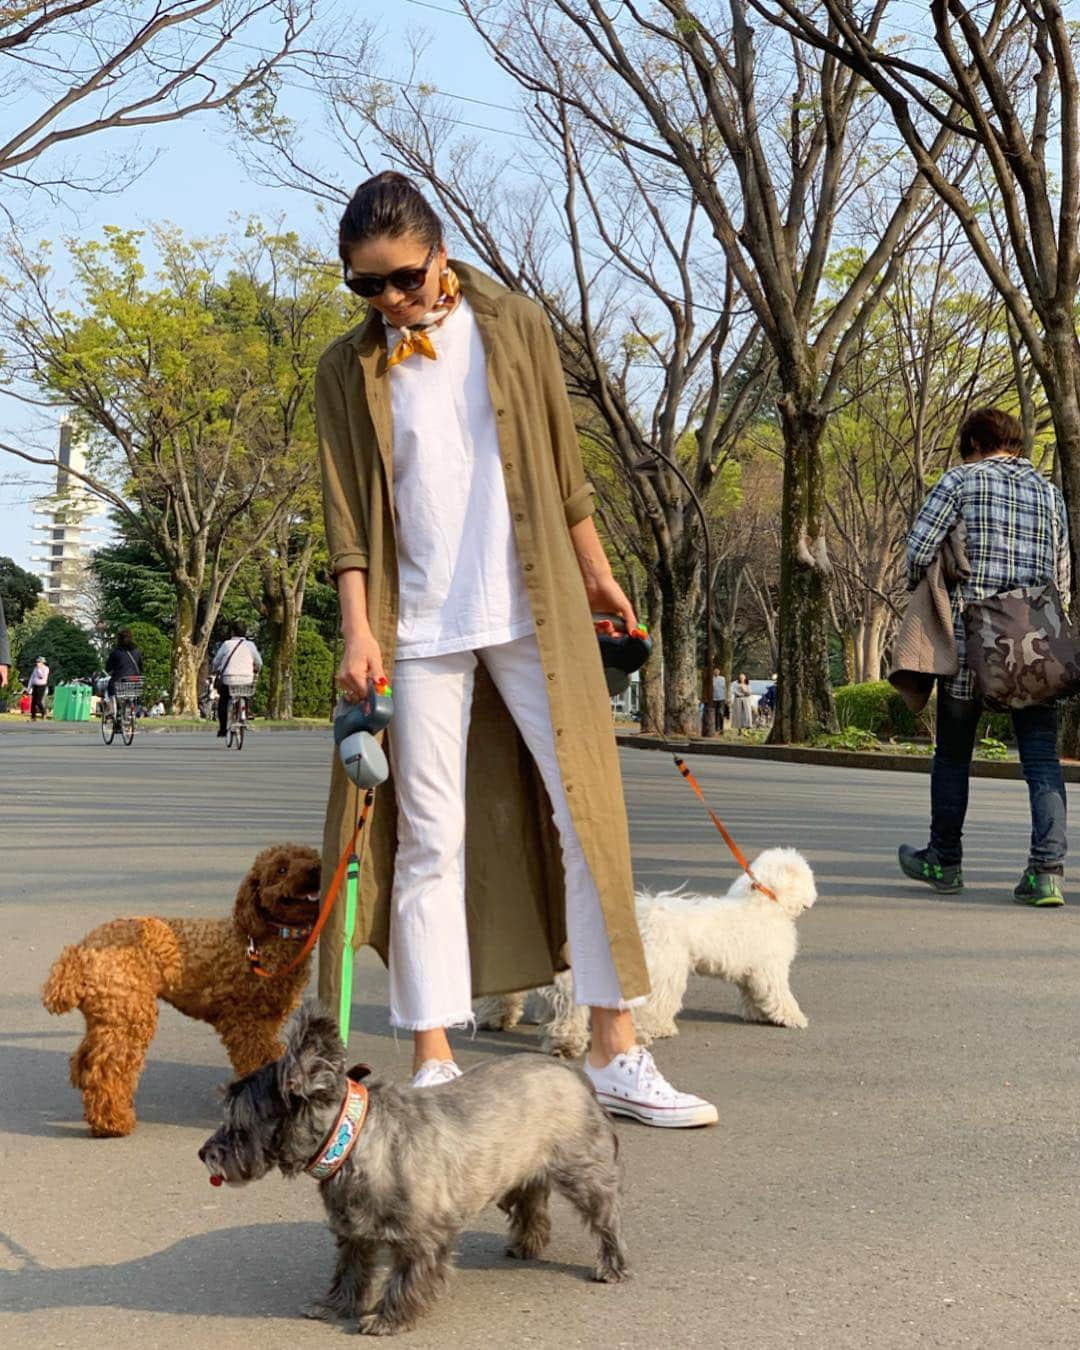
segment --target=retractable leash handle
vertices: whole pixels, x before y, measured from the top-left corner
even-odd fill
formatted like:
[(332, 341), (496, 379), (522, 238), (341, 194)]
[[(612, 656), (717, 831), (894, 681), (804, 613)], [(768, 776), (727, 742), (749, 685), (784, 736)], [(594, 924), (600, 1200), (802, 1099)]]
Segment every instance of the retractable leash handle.
[(334, 714), (334, 735), (342, 765), (347, 775), (363, 795), (363, 803), (351, 846), (345, 859), (345, 909), (342, 936), (341, 988), (339, 1003), (339, 1030), (343, 1042), (347, 1044), (350, 1029), (353, 979), (353, 944), (357, 911), (360, 867), (357, 845), (362, 827), (369, 811), (375, 788), (388, 779), (389, 768), (384, 751), (374, 736), (385, 728), (393, 716), (392, 689), (387, 680), (369, 681), (366, 697), (355, 702), (339, 701)]
[(333, 718), (334, 738), (344, 770), (353, 783), (361, 789), (377, 786), (386, 781), (390, 769), (382, 748), (375, 739), (375, 735), (386, 727), (393, 714), (392, 688), (385, 679), (378, 682), (370, 681), (365, 698), (352, 702), (340, 699), (335, 709)]
[(631, 630), (627, 629), (626, 622), (620, 615), (593, 613), (592, 617), (599, 644), (609, 695), (615, 696), (625, 691), (629, 684), (631, 674), (643, 666), (652, 652), (653, 642), (645, 627), (641, 625)]

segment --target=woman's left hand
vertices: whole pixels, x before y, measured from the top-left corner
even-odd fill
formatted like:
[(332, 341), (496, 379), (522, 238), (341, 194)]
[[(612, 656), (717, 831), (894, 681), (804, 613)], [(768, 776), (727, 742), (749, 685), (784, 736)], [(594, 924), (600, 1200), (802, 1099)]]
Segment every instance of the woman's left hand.
[(587, 596), (592, 613), (617, 614), (623, 618), (628, 632), (638, 628), (637, 620), (632, 604), (619, 584), (611, 573), (597, 577), (587, 578), (585, 582)]

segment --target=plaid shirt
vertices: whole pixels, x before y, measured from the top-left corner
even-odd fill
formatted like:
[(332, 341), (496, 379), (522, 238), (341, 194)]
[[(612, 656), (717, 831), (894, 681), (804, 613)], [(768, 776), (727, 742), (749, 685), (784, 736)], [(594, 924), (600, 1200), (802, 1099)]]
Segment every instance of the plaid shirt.
[(1055, 578), (1064, 603), (1068, 605), (1071, 575), (1068, 524), (1063, 497), (1026, 458), (993, 458), (950, 470), (937, 483), (918, 512), (907, 539), (908, 585), (913, 590), (936, 556), (946, 535), (959, 520), (964, 520), (971, 576), (952, 591), (953, 620), (960, 664), (957, 675), (944, 681), (945, 692), (958, 699), (974, 698), (972, 676), (967, 667), (963, 611), (964, 601), (975, 601), (1022, 586), (1035, 585)]

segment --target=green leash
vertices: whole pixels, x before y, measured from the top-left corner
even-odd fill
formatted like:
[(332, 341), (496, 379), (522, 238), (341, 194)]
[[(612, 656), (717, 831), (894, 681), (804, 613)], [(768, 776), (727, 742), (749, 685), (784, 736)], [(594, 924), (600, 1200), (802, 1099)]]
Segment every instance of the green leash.
[(342, 1041), (347, 1047), (350, 1030), (354, 961), (353, 940), (355, 932), (359, 874), (359, 860), (355, 850), (349, 860), (347, 869), (341, 976), (341, 991), (339, 1011), (339, 1028)]

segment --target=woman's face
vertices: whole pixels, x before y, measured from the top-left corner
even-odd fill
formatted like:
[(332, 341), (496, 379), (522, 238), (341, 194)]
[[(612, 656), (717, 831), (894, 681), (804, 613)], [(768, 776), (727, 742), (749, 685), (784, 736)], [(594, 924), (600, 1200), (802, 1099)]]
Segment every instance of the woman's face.
[[(350, 250), (348, 262), (353, 273), (364, 273), (385, 277), (399, 269), (421, 269), (430, 252), (430, 244), (426, 244), (412, 234), (399, 237), (383, 237), (354, 244)], [(417, 291), (402, 291), (390, 284), (378, 295), (367, 301), (395, 327), (404, 327), (417, 322), (435, 306), (441, 292), (440, 274), (448, 261), (445, 245), (440, 245), (428, 266), (423, 286)]]

